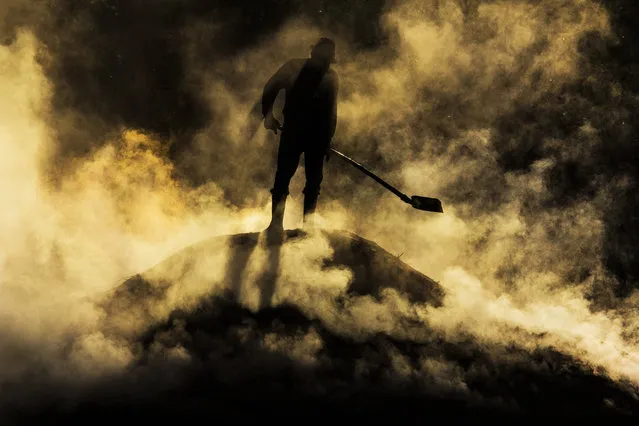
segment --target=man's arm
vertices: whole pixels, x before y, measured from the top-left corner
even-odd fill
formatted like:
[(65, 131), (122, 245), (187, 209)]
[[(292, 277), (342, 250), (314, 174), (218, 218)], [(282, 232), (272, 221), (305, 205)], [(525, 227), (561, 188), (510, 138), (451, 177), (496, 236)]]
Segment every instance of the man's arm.
[(262, 116), (265, 117), (271, 113), (273, 105), (278, 94), (281, 90), (286, 88), (289, 78), (290, 70), (290, 63), (288, 62), (283, 65), (280, 68), (269, 80), (265, 85), (262, 96)]
[(329, 95), (330, 97), (329, 101), (330, 103), (330, 113), (328, 127), (328, 142), (326, 152), (326, 161), (328, 162), (331, 156), (332, 139), (334, 136), (336, 130), (337, 120), (337, 108), (339, 87), (339, 83), (337, 74), (332, 70), (330, 81), (330, 91)]
[(331, 140), (334, 135), (336, 130), (337, 120), (337, 106), (338, 100), (339, 84), (338, 77), (337, 73), (333, 72), (331, 82), (331, 113), (329, 126), (329, 133)]

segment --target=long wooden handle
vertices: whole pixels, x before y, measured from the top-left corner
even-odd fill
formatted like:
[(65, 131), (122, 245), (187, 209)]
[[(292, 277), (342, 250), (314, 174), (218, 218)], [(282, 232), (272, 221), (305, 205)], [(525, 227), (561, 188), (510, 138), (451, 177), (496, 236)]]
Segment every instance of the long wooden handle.
[(406, 195), (382, 179), (351, 158), (331, 147), (330, 150), (344, 160), (364, 173), (376, 181), (387, 189), (392, 192), (396, 195), (403, 201), (409, 204), (412, 204), (411, 198)]

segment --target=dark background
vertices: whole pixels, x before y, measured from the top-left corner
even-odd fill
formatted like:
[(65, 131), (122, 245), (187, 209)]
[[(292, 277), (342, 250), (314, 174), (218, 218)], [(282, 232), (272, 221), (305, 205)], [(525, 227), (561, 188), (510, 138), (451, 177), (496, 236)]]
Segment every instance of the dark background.
[[(76, 398), (59, 391), (69, 384), (51, 382), (37, 369), (6, 388), (9, 401), (45, 401), (50, 411), (22, 410), (38, 424), (58, 424), (78, 416), (93, 422), (132, 419), (148, 420), (152, 411), (158, 420), (192, 418), (219, 413), (229, 418), (264, 421), (264, 416), (332, 419), (348, 414), (340, 410), (346, 400), (360, 420), (397, 419), (397, 415), (429, 417), (431, 411), (451, 417), (493, 418), (489, 409), (474, 409), (449, 397), (435, 379), (384, 377), (395, 353), (404, 353), (415, 366), (426, 357), (460, 368), (474, 395), (516, 398), (525, 411), (556, 420), (557, 412), (582, 418), (608, 414), (601, 404), (607, 397), (636, 414), (636, 397), (576, 361), (545, 347), (529, 354), (508, 344), (492, 348), (470, 338), (453, 344), (434, 334), (428, 342), (403, 342), (381, 335), (360, 343), (336, 335), (292, 307), (277, 308), (256, 314), (223, 301), (213, 309), (200, 309), (192, 317), (176, 318), (187, 324), (185, 332), (173, 338), (196, 356), (187, 367), (164, 362), (105, 379), (88, 392), (79, 384)], [(16, 4), (6, 15), (0, 40), (10, 45), (21, 27), (31, 28), (44, 45), (39, 60), (53, 85), (51, 127), (57, 134), (58, 151), (52, 160), (51, 175), (71, 166), (71, 160), (86, 156), (123, 128), (141, 129), (172, 145), (168, 155), (175, 160), (180, 176), (196, 186), (205, 181), (177, 159), (190, 149), (196, 132), (216, 124), (222, 118), (214, 113), (216, 99), (203, 99), (199, 82), (193, 79), (183, 53), (189, 27), (214, 23), (220, 26), (200, 43), (205, 68), (236, 58), (244, 49), (259, 46), (273, 37), (289, 18), (303, 16), (328, 33), (338, 35), (355, 51), (377, 51), (390, 45), (391, 34), (385, 33), (379, 19), (394, 3), (381, 0), (261, 0), (93, 0), (42, 0)], [(639, 3), (635, 0), (605, 0), (614, 34), (611, 38), (595, 33), (585, 34), (579, 42), (581, 78), (554, 94), (531, 100), (523, 99), (500, 116), (478, 114), (462, 99), (432, 90), (423, 94), (437, 108), (411, 117), (412, 132), (446, 142), (473, 128), (494, 128), (493, 145), (501, 171), (528, 172), (534, 162), (544, 157), (555, 161), (544, 177), (551, 196), (541, 206), (533, 205), (521, 215), (532, 218), (542, 210), (561, 214), (562, 209), (596, 197), (604, 183), (626, 175), (630, 185), (608, 195), (602, 214), (605, 224), (605, 265), (618, 279), (612, 291), (623, 298), (638, 286), (637, 158), (639, 73)], [(316, 374), (290, 360), (259, 348), (265, 334), (274, 332), (293, 337), (312, 328), (316, 328), (326, 344)], [(454, 181), (440, 197), (447, 203), (468, 203), (476, 214), (499, 210), (508, 196), (500, 179), (480, 183), (481, 191)], [(391, 159), (381, 156), (373, 134), (367, 151), (358, 151), (365, 163), (387, 173), (424, 148), (405, 144), (407, 151)], [(585, 119), (591, 123), (602, 143), (586, 147), (580, 156), (562, 156), (562, 149), (581, 142), (580, 129)], [(356, 362), (363, 360), (371, 367), (362, 380), (354, 380)], [(233, 340), (235, 328), (245, 330), (253, 337), (247, 343)], [(460, 1), (470, 22), (474, 16), (473, 1)], [(293, 401), (294, 410), (286, 412), (271, 401)], [(565, 144), (552, 148), (542, 142), (550, 136)], [(328, 187), (323, 194), (328, 197), (345, 196)], [(453, 124), (441, 119), (453, 113), (460, 118)], [(180, 321), (161, 325), (171, 332)], [(229, 202), (240, 205), (245, 201), (229, 197)], [(617, 96), (611, 95), (610, 86), (618, 87)], [(512, 84), (505, 76), (502, 85)], [(211, 376), (222, 379), (212, 384)]]

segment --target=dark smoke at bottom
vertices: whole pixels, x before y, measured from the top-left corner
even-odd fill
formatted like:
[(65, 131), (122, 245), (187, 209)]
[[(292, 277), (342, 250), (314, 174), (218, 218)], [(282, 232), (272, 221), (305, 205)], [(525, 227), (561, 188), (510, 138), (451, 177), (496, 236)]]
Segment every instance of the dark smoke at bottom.
[[(127, 338), (137, 352), (134, 362), (122, 372), (73, 384), (48, 379), (43, 371), (4, 388), (2, 411), (6, 424), (58, 424), (78, 421), (90, 423), (169, 421), (257, 422), (343, 419), (361, 421), (422, 419), (469, 420), (479, 421), (506, 418), (568, 419), (623, 418), (639, 414), (639, 398), (631, 385), (613, 380), (576, 359), (547, 346), (530, 352), (515, 345), (483, 343), (463, 333), (451, 339), (432, 329), (423, 340), (400, 339), (384, 332), (358, 338), (337, 332), (292, 303), (252, 311), (238, 304), (232, 291), (203, 297), (192, 309), (176, 309), (166, 318)], [(440, 306), (442, 293), (437, 284), (369, 241), (347, 233), (325, 232), (335, 252), (325, 263), (324, 268), (349, 267), (356, 275), (338, 305), (344, 307), (360, 298), (380, 298), (388, 281), (402, 284), (397, 289), (415, 303)], [(154, 283), (139, 275), (125, 282), (102, 303), (106, 313), (105, 333), (117, 333), (118, 308), (141, 317), (155, 301), (163, 300), (172, 283)], [(234, 254), (230, 264), (240, 269), (258, 242), (260, 234), (239, 234), (228, 239)], [(195, 249), (202, 255), (227, 240), (217, 237), (167, 259), (168, 264), (179, 265), (195, 257)], [(297, 231), (288, 231), (289, 240), (296, 241), (305, 236)]]
[[(531, 354), (517, 348), (481, 346), (471, 340), (449, 343), (435, 337), (429, 342), (397, 341), (382, 335), (363, 342), (354, 342), (332, 334), (293, 307), (270, 308), (256, 315), (234, 304), (218, 300), (206, 302), (198, 312), (186, 317), (177, 316), (146, 338), (162, 340), (166, 344), (183, 345), (192, 357), (190, 361), (147, 360), (118, 376), (106, 378), (86, 388), (59, 391), (63, 384), (31, 382), (36, 390), (27, 404), (16, 404), (8, 416), (12, 424), (60, 424), (72, 421), (104, 424), (122, 421), (227, 421), (322, 420), (345, 418), (362, 421), (381, 419), (471, 419), (482, 420), (511, 417), (566, 419), (613, 418), (639, 414), (639, 403), (626, 390), (580, 365), (578, 361), (547, 348)], [(318, 353), (319, 365), (309, 366), (263, 348), (263, 338), (268, 333), (276, 333), (282, 338), (297, 339), (312, 329), (324, 340), (324, 348)], [(444, 381), (436, 375), (400, 376), (393, 368), (393, 358), (399, 353), (416, 369), (420, 363), (431, 362), (458, 375), (464, 384)]]

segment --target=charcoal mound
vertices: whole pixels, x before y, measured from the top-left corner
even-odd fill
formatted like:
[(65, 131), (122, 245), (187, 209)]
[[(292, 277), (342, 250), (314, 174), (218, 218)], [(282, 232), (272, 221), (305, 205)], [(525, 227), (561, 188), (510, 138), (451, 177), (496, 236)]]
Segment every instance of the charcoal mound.
[[(276, 272), (245, 274), (254, 250), (264, 250), (262, 265), (269, 269), (272, 256), (292, 256), (287, 250), (308, 239), (318, 238), (331, 248), (313, 259), (319, 271), (350, 270), (348, 285), (332, 306), (334, 316), (347, 315), (347, 304), (363, 300), (380, 300), (389, 289), (402, 295), (416, 306), (440, 307), (445, 294), (438, 284), (370, 241), (343, 231), (320, 231), (320, 237), (290, 229), (281, 245), (264, 245), (262, 234), (254, 233), (212, 238), (180, 251), (153, 268), (126, 281), (101, 301), (105, 314), (105, 333), (122, 338), (135, 349), (135, 360), (127, 369), (72, 392), (74, 398), (45, 398), (25, 409), (14, 411), (15, 424), (61, 424), (73, 421), (103, 424), (118, 422), (239, 422), (302, 421), (411, 422), (416, 421), (477, 422), (503, 419), (548, 421), (579, 420), (627, 420), (639, 414), (639, 400), (634, 385), (609, 378), (605, 373), (551, 347), (539, 346), (534, 352), (509, 344), (489, 344), (461, 334), (452, 338), (421, 325), (426, 332), (414, 339), (382, 331), (367, 334), (343, 330), (300, 305), (286, 300), (254, 306), (241, 302), (239, 287), (255, 277), (262, 280), (261, 287), (277, 287), (268, 296), (277, 295), (279, 285), (301, 285), (308, 275), (283, 279)], [(215, 253), (223, 251), (229, 254), (221, 267)], [(177, 297), (189, 289), (194, 299)], [(302, 263), (306, 254), (300, 251), (294, 261)], [(193, 280), (204, 280), (193, 293)], [(415, 327), (407, 323), (398, 326)]]

